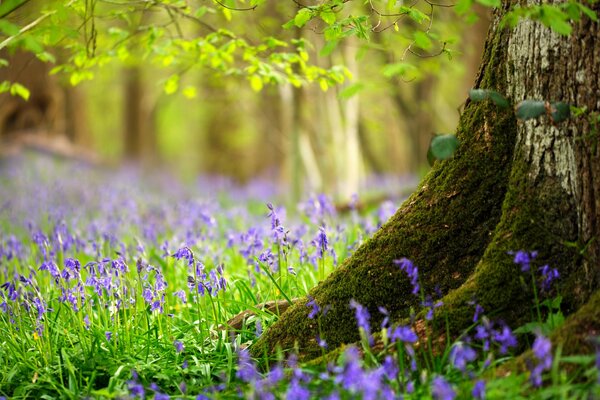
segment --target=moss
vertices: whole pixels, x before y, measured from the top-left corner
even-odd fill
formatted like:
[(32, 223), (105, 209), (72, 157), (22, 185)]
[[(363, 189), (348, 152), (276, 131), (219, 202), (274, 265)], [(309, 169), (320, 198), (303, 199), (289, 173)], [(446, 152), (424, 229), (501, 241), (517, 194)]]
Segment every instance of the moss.
[(589, 301), (576, 312), (568, 318), (563, 326), (552, 335), (551, 339), (554, 345), (562, 345), (562, 355), (568, 355), (590, 353), (596, 351), (595, 343), (591, 339), (600, 337), (600, 289), (590, 297)]
[[(501, 206), (506, 193), (516, 133), (516, 123), (510, 110), (501, 110), (488, 102), (468, 104), (462, 116), (457, 133), (461, 146), (452, 160), (437, 163), (415, 193), (405, 202), (392, 219), (367, 241), (329, 277), (310, 292), (319, 305), (332, 307), (321, 323), (323, 331), (317, 332), (317, 323), (307, 318), (306, 298), (299, 302), (282, 315), (280, 321), (272, 326), (253, 347), (254, 354), (273, 351), (274, 347), (291, 348), (296, 342), (307, 357), (321, 353), (313, 340), (319, 332), (331, 348), (359, 340), (353, 311), (347, 306), (352, 298), (367, 307), (372, 316), (372, 325), (378, 325), (382, 318), (376, 307), (384, 304), (394, 318), (407, 317), (410, 307), (418, 306), (418, 300), (411, 294), (411, 285), (403, 273), (392, 261), (407, 256), (419, 266), (422, 285), (429, 294), (436, 286), (445, 292), (460, 287), (473, 271), (489, 242), (501, 215)], [(494, 51), (488, 51), (488, 69), (483, 79), (484, 83), (495, 83), (497, 89), (504, 78), (500, 34)]]
[[(470, 324), (473, 313), (473, 306), (468, 303), (474, 299), (487, 310), (494, 312), (493, 317), (502, 320), (514, 328), (532, 320), (533, 298), (529, 278), (513, 262), (513, 258), (508, 252), (520, 250), (536, 250), (539, 255), (534, 265), (535, 269), (544, 264), (549, 264), (559, 269), (561, 276), (568, 277), (577, 272), (577, 251), (571, 247), (566, 246), (564, 242), (577, 240), (577, 217), (571, 198), (564, 193), (558, 180), (549, 176), (539, 176), (534, 180), (530, 179), (528, 166), (521, 154), (517, 154), (513, 165), (509, 187), (502, 209), (502, 217), (491, 241), (474, 273), (464, 285), (444, 298), (445, 310), (439, 311), (448, 313), (451, 324), (451, 332), (457, 334)], [(576, 302), (573, 293), (562, 288), (567, 306)]]

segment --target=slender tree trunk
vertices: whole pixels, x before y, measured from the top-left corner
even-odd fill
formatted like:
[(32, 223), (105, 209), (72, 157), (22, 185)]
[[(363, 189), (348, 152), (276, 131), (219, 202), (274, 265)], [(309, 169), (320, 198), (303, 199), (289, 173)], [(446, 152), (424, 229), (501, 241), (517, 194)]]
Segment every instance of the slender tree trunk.
[[(351, 298), (367, 306), (376, 327), (382, 319), (377, 306), (386, 306), (395, 320), (406, 320), (412, 307), (418, 307), (420, 299), (411, 294), (412, 287), (406, 276), (393, 261), (407, 256), (419, 266), (420, 282), (425, 293), (432, 294), (437, 286), (444, 294), (444, 305), (437, 313), (448, 315), (451, 332), (457, 333), (471, 325), (473, 306), (468, 303), (475, 300), (498, 318), (514, 326), (530, 319), (531, 287), (522, 283), (522, 273), (508, 252), (522, 249), (539, 251), (536, 268), (547, 263), (560, 270), (565, 312), (575, 314), (600, 286), (599, 202), (600, 194), (600, 164), (596, 132), (587, 117), (573, 118), (557, 125), (544, 118), (524, 122), (516, 120), (512, 108), (502, 109), (487, 101), (467, 104), (456, 132), (462, 144), (453, 158), (436, 164), (417, 190), (384, 226), (311, 293), (319, 305), (332, 307), (321, 320), (319, 333), (315, 321), (307, 318), (306, 299), (291, 307), (261, 338), (254, 347), (255, 354), (270, 352), (278, 346), (290, 349), (296, 342), (305, 356), (321, 354), (315, 340), (318, 333), (333, 348), (359, 339), (353, 312), (348, 306)], [(500, 27), (500, 21), (514, 1), (508, 1), (495, 14), (488, 35), (476, 87), (498, 90), (516, 103), (524, 99), (560, 100), (598, 114), (600, 106), (600, 49), (598, 24), (586, 19), (577, 25), (570, 37), (558, 36), (538, 23), (523, 21), (513, 30)], [(586, 325), (576, 346), (585, 346), (585, 331), (591, 326), (600, 331), (600, 322), (597, 318)], [(594, 309), (589, 305), (580, 310)]]

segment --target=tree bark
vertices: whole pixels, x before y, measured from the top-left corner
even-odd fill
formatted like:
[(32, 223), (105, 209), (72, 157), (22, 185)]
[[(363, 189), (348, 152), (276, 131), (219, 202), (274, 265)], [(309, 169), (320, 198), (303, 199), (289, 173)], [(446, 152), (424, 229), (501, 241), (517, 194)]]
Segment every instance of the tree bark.
[[(461, 145), (452, 159), (437, 163), (415, 192), (386, 224), (310, 294), (320, 306), (331, 305), (330, 311), (322, 317), (320, 333), (315, 320), (308, 319), (307, 299), (301, 300), (288, 310), (255, 344), (253, 351), (257, 355), (298, 346), (305, 358), (321, 354), (315, 339), (318, 333), (332, 348), (358, 340), (358, 329), (349, 303), (352, 298), (369, 309), (372, 326), (378, 326), (383, 317), (377, 310), (378, 305), (386, 307), (396, 321), (407, 320), (411, 307), (419, 307), (419, 299), (413, 295), (409, 279), (392, 261), (406, 256), (419, 266), (420, 282), (426, 294), (433, 294), (436, 287), (442, 290), (444, 306), (435, 313), (449, 316), (451, 333), (458, 334), (472, 324), (473, 307), (469, 302), (475, 300), (495, 317), (515, 326), (530, 319), (532, 293), (529, 286), (522, 286), (522, 273), (508, 252), (522, 249), (539, 251), (536, 268), (547, 263), (560, 270), (560, 291), (564, 298), (564, 312), (573, 313), (588, 301), (600, 284), (599, 202), (600, 192), (599, 178), (600, 164), (596, 130), (587, 117), (572, 118), (556, 125), (544, 117), (526, 122), (516, 120), (513, 109), (501, 109), (488, 101), (475, 103), (467, 101), (456, 132)], [(578, 107), (587, 107), (588, 113), (599, 113), (600, 49), (598, 24), (586, 19), (576, 24), (570, 37), (559, 36), (537, 22), (523, 21), (513, 30), (499, 26), (501, 19), (515, 2), (507, 1), (495, 13), (488, 35), (476, 87), (502, 92), (515, 104), (524, 99), (563, 101)], [(594, 4), (597, 13), (600, 5)]]

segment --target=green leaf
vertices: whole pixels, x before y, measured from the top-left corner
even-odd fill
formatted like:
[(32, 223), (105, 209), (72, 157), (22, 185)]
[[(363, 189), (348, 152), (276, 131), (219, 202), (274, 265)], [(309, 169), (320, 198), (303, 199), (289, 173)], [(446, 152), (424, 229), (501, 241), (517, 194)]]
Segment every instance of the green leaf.
[(434, 137), (431, 142), (430, 147), (432, 155), (437, 159), (444, 160), (450, 158), (455, 152), (459, 145), (459, 141), (455, 135), (451, 134), (442, 134)]
[(551, 104), (551, 115), (554, 122), (557, 123), (567, 120), (570, 116), (570, 106), (563, 102), (556, 102)]
[(424, 50), (428, 50), (431, 49), (432, 45), (433, 45), (431, 40), (428, 35), (424, 32), (420, 31), (416, 31), (414, 34), (414, 41), (416, 46)]
[(477, 0), (477, 2), (485, 6), (492, 7), (500, 7), (501, 5), (501, 0)]
[(179, 80), (180, 78), (178, 74), (173, 74), (166, 80), (163, 87), (166, 94), (172, 94), (176, 92), (178, 90), (179, 86)]
[(11, 86), (11, 85), (10, 81), (5, 80), (0, 83), (0, 93), (4, 93), (9, 91)]
[(334, 12), (330, 11), (322, 11), (319, 15), (321, 19), (329, 25), (331, 25), (336, 22), (336, 16)]
[(469, 97), (472, 101), (477, 102), (485, 100), (489, 98), (498, 106), (502, 108), (505, 108), (509, 106), (509, 103), (507, 99), (499, 93), (493, 90), (483, 89), (471, 89), (469, 93)]
[(15, 10), (20, 6), (27, 2), (29, 0), (7, 0), (0, 2), (0, 18), (3, 18)]
[(186, 98), (191, 99), (197, 97), (197, 88), (193, 86), (187, 86), (182, 92), (182, 93)]
[(488, 98), (488, 91), (485, 89), (471, 89), (469, 92), (469, 98), (474, 102), (479, 102), (484, 100)]
[(592, 363), (595, 361), (596, 357), (593, 353), (589, 355), (578, 355), (562, 356), (560, 359), (561, 364), (563, 362), (572, 364), (587, 365)]
[(598, 21), (598, 17), (596, 13), (592, 10), (584, 5), (580, 3), (576, 3), (579, 7), (580, 11), (593, 21)]
[(506, 98), (496, 91), (490, 90), (489, 92), (489, 96), (492, 101), (499, 107), (503, 108), (507, 108), (509, 106), (509, 102)]
[(543, 101), (529, 100), (524, 100), (516, 106), (516, 117), (523, 120), (527, 120), (535, 118), (545, 113), (545, 104)]
[(353, 97), (365, 88), (364, 84), (360, 82), (356, 82), (345, 87), (340, 91), (338, 97), (341, 99), (347, 99)]
[(385, 77), (390, 78), (394, 76), (399, 75), (406, 79), (413, 79), (419, 77), (419, 72), (418, 68), (413, 65), (409, 63), (401, 62), (402, 63), (389, 64), (384, 67), (382, 72)]
[(310, 9), (306, 8), (302, 8), (296, 15), (294, 19), (294, 23), (297, 27), (301, 27), (305, 25), (311, 18), (312, 17), (312, 13)]
[(16, 95), (22, 98), (27, 101), (29, 99), (30, 95), (30, 91), (24, 86), (18, 83), (12, 83), (10, 90), (11, 95), (15, 96)]
[(254, 92), (259, 92), (262, 90), (263, 86), (263, 82), (260, 76), (256, 75), (252, 75), (250, 78), (250, 83), (252, 90), (256, 91)]
[(430, 17), (426, 14), (421, 11), (411, 7), (411, 8), (408, 9), (408, 16), (413, 20), (419, 24), (421, 24), (425, 21), (429, 21)]
[(20, 33), (20, 27), (8, 21), (4, 20), (0, 20), (0, 31), (6, 35), (9, 36), (14, 36)]
[(533, 333), (541, 330), (543, 326), (544, 325), (538, 322), (531, 322), (523, 325), (524, 326), (519, 327), (512, 332), (520, 334)]
[(455, 8), (455, 12), (459, 15), (463, 15), (470, 11), (472, 7), (473, 3), (473, 0), (460, 0), (456, 3)]

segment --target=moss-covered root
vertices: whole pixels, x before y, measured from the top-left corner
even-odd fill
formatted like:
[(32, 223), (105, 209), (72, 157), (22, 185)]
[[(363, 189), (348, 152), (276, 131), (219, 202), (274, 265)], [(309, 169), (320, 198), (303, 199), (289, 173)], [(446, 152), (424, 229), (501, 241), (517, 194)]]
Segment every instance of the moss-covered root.
[(595, 343), (592, 339), (600, 337), (600, 289), (591, 296), (589, 301), (576, 312), (568, 317), (564, 325), (554, 333), (552, 334), (551, 339), (555, 346), (562, 345), (562, 354), (566, 355), (583, 354), (588, 354), (596, 351)]
[[(592, 354), (596, 352), (598, 348), (597, 338), (600, 337), (600, 290), (593, 294), (588, 302), (574, 313), (568, 317), (563, 326), (553, 333), (550, 338), (555, 352), (560, 346), (562, 356)], [(532, 351), (528, 350), (504, 365), (496, 371), (496, 376), (504, 376), (516, 372), (521, 373), (526, 371), (534, 357)], [(574, 366), (561, 364), (561, 369), (568, 369)]]
[(464, 142), (454, 159), (436, 165), (417, 191), (403, 204), (394, 217), (311, 293), (321, 307), (330, 306), (329, 312), (321, 320), (321, 332), (317, 330), (317, 322), (307, 318), (306, 299), (291, 307), (261, 338), (252, 348), (256, 355), (271, 354), (275, 347), (290, 348), (297, 343), (303, 353), (318, 355), (322, 352), (316, 345), (317, 334), (333, 348), (342, 344), (356, 341), (358, 336), (354, 312), (348, 307), (351, 299), (367, 307), (372, 317), (372, 325), (377, 325), (382, 319), (377, 306), (385, 306), (394, 318), (407, 317), (410, 307), (418, 306), (418, 298), (411, 294), (412, 286), (404, 273), (393, 261), (407, 256), (419, 266), (422, 287), (430, 294), (437, 285), (443, 292), (457, 288), (469, 277), (488, 244), (501, 214), (501, 207), (507, 187), (511, 156), (514, 146), (515, 122), (512, 113), (501, 111), (489, 104), (477, 103), (469, 105), (463, 116), (458, 134)]
[[(512, 110), (497, 108), (491, 101), (467, 104), (456, 133), (462, 144), (452, 159), (437, 163), (418, 189), (374, 236), (366, 242), (329, 277), (310, 293), (320, 307), (330, 306), (328, 314), (321, 317), (320, 324), (308, 317), (307, 299), (300, 301), (283, 314), (278, 322), (268, 329), (251, 349), (255, 356), (270, 354), (278, 347), (289, 349), (297, 345), (302, 353), (309, 357), (321, 354), (315, 340), (318, 335), (328, 343), (330, 349), (359, 340), (354, 312), (348, 305), (352, 298), (370, 311), (372, 326), (378, 326), (382, 318), (377, 306), (385, 306), (394, 319), (407, 318), (411, 307), (418, 306), (419, 299), (411, 293), (413, 289), (405, 274), (394, 264), (394, 260), (406, 257), (414, 261), (419, 267), (422, 288), (429, 294), (437, 287), (446, 293), (461, 286), (472, 273), (492, 238), (501, 215), (501, 209), (506, 193), (516, 136), (516, 123)], [(488, 37), (482, 71), (478, 81), (479, 87), (492, 88), (504, 93), (506, 82), (506, 31), (493, 26)]]

